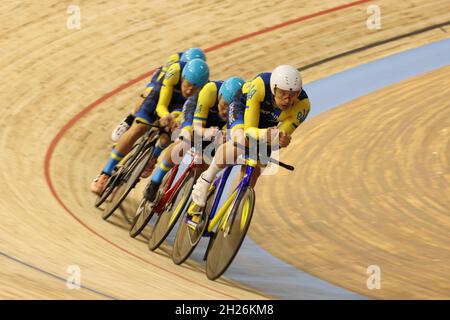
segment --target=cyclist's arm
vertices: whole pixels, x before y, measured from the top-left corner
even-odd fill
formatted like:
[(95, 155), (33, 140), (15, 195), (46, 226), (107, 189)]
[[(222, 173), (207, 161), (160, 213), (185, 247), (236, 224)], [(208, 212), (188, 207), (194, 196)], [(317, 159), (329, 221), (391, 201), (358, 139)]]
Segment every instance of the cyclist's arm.
[(289, 113), (288, 117), (279, 124), (278, 131), (286, 133), (292, 135), (295, 130), (306, 118), (310, 110), (310, 103), (308, 98), (301, 100), (297, 100), (293, 108)]
[(180, 53), (175, 53), (171, 55), (170, 55), (165, 62), (162, 68), (162, 71), (165, 73), (169, 69), (171, 65), (179, 61), (181, 57)]
[(175, 63), (170, 66), (163, 80), (159, 98), (158, 103), (156, 107), (156, 111), (157, 115), (161, 118), (165, 116), (170, 114), (169, 109), (169, 105), (171, 101), (173, 93), (174, 86), (177, 84), (180, 79), (180, 63)]
[(245, 105), (240, 102), (233, 102), (229, 105), (228, 116), (227, 127), (227, 131), (229, 131), (229, 137), (233, 137), (240, 134), (241, 130), (244, 131), (244, 117)]
[(217, 89), (216, 85), (212, 82), (210, 82), (203, 87), (199, 94), (195, 111), (193, 119), (193, 126), (194, 132), (198, 135), (203, 136), (205, 129), (205, 125), (208, 119), (209, 111), (212, 106), (216, 103), (217, 95)]
[(247, 98), (244, 116), (244, 122), (245, 134), (255, 139), (258, 139), (266, 136), (267, 129), (259, 129), (260, 105), (264, 98), (265, 94), (265, 90), (264, 81), (259, 76), (252, 81), (248, 87), (248, 92), (243, 92), (247, 94)]
[(192, 130), (192, 126), (194, 115), (195, 109), (197, 104), (197, 100), (198, 96), (197, 95), (193, 95), (186, 100), (183, 106), (183, 108), (181, 118), (181, 127), (182, 131), (186, 131), (190, 132)]

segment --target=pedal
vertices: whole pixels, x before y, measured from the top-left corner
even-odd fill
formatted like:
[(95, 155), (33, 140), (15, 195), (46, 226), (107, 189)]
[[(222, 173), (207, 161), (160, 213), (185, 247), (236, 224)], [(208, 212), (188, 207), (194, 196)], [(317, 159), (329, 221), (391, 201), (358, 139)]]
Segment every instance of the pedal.
[(198, 230), (197, 229), (198, 223), (194, 221), (189, 218), (187, 218), (186, 221), (188, 227), (194, 231)]

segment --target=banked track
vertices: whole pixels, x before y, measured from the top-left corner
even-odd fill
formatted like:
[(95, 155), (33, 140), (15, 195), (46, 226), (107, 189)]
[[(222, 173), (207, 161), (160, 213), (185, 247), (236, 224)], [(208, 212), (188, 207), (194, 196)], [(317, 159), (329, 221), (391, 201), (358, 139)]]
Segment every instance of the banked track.
[[(2, 223), (2, 251), (63, 278), (69, 265), (80, 265), (84, 284), (108, 295), (121, 298), (186, 298), (245, 298), (257, 296), (233, 283), (222, 281), (211, 286), (194, 266), (189, 266), (181, 272), (189, 278), (190, 282), (165, 271), (174, 268), (165, 256), (149, 257), (142, 243), (127, 239), (123, 230), (99, 221), (97, 213), (91, 209), (91, 202), (86, 187), (105, 156), (101, 151), (93, 156), (92, 150), (106, 150), (109, 143), (105, 134), (121, 115), (140, 89), (136, 87), (116, 95), (69, 131), (54, 153), (51, 175), (61, 198), (93, 230), (104, 233), (108, 239), (135, 255), (144, 255), (142, 259), (132, 258), (109, 243), (98, 239), (64, 212), (46, 187), (42, 174), (45, 150), (55, 135), (79, 110), (118, 85), (143, 72), (148, 61), (162, 61), (167, 53), (178, 50), (175, 44), (187, 41), (178, 35), (176, 22), (163, 13), (177, 8), (166, 5), (152, 7), (156, 16), (162, 17), (160, 21), (150, 20), (143, 9), (152, 4), (138, 3), (134, 6), (118, 5), (112, 8), (93, 1), (82, 6), (84, 18), (82, 30), (76, 32), (65, 29), (65, 6), (56, 2), (45, 8), (37, 4), (4, 2), (1, 8), (4, 24), (1, 40), (2, 50), (1, 78), (9, 80), (2, 84), (1, 100), (4, 104), (1, 161), (8, 164), (8, 169), (2, 172), (3, 187), (1, 201)], [(4, 264), (1, 286), (6, 297), (94, 297), (92, 292), (67, 290), (64, 284), (10, 261)], [(214, 77), (223, 77), (237, 71), (248, 78), (257, 70), (270, 68), (282, 60), (298, 65), (304, 64), (293, 51), (285, 50), (282, 58), (273, 51), (270, 60), (261, 65), (247, 63), (246, 59), (253, 59), (252, 55), (243, 56), (243, 65), (252, 66), (244, 71), (233, 68), (229, 62), (238, 44), (233, 44), (228, 48), (221, 48), (221, 55), (210, 52), (210, 64), (216, 66)], [(323, 43), (315, 40), (315, 31), (308, 37), (308, 29), (327, 21), (343, 19), (349, 25), (361, 23), (360, 10), (356, 7), (346, 9), (345, 18), (337, 13), (329, 14), (333, 19), (318, 18), (302, 22), (311, 48), (319, 48)], [(214, 34), (195, 34), (196, 23), (188, 23), (196, 19), (188, 15), (179, 20), (189, 25), (190, 43), (200, 45), (241, 29), (244, 25), (235, 24), (231, 29), (216, 30)], [(407, 8), (412, 29), (417, 24), (426, 24), (426, 19), (415, 13), (430, 10), (437, 19), (445, 3), (438, 0), (431, 6), (412, 1)], [(228, 23), (216, 18), (226, 10), (246, 12), (226, 1), (212, 11), (193, 4), (194, 17), (207, 11), (203, 16), (220, 27)], [(255, 25), (267, 26), (267, 15), (273, 16), (273, 8), (260, 7), (253, 18)], [(289, 20), (293, 3), (285, 1), (273, 23)], [(303, 8), (305, 15), (327, 9), (324, 4), (308, 6), (304, 3)], [(159, 27), (164, 28), (165, 36), (172, 40), (169, 45), (150, 32)], [(392, 17), (393, 24), (399, 24), (398, 6), (387, 9), (387, 17)], [(278, 50), (290, 47), (280, 38), (272, 38), (270, 45)], [(257, 47), (267, 44), (261, 34), (248, 43)], [(285, 35), (303, 32), (297, 28), (287, 26), (283, 31)], [(241, 13), (240, 21), (247, 21), (249, 13)], [(349, 32), (342, 32), (342, 37), (357, 38)], [(373, 53), (381, 56), (394, 48), (383, 48), (387, 51)], [(328, 71), (324, 68), (315, 72), (315, 77)], [(346, 45), (351, 48), (353, 44), (350, 40)], [(148, 51), (150, 47), (154, 49), (149, 56)], [(413, 45), (407, 42), (403, 46)]]

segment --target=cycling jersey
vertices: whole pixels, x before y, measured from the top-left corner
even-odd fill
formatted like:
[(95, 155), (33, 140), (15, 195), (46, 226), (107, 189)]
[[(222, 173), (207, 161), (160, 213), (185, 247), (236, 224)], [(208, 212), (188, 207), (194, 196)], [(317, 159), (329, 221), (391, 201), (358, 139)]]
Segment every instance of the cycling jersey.
[(151, 79), (149, 83), (148, 83), (144, 92), (144, 97), (148, 96), (148, 95), (156, 84), (161, 82), (163, 80), (166, 73), (169, 67), (173, 64), (179, 61), (184, 52), (179, 52), (169, 56), (165, 63), (161, 66), (157, 68), (153, 74)]
[(251, 82), (244, 84), (243, 89), (243, 95), (246, 101), (244, 120), (245, 134), (254, 138), (258, 139), (266, 136), (267, 128), (276, 126), (281, 131), (290, 134), (305, 120), (310, 110), (310, 103), (307, 95), (304, 90), (301, 91), (293, 106), (284, 111), (274, 105), (274, 97), (271, 91), (270, 84), (270, 79), (271, 73), (261, 73), (254, 78)]
[(241, 104), (235, 104), (231, 103), (228, 108), (227, 118), (221, 118), (219, 111), (219, 100), (218, 93), (224, 81), (211, 81), (202, 88), (199, 94), (188, 99), (183, 108), (183, 115), (182, 128), (189, 131), (195, 122), (205, 128), (215, 127), (233, 130), (240, 126), (243, 127), (243, 118), (244, 106)]
[(186, 64), (186, 62), (178, 62), (174, 63), (170, 66), (165, 74), (164, 78), (161, 82), (157, 82), (150, 93), (145, 99), (142, 105), (136, 115), (137, 120), (144, 123), (150, 124), (157, 120), (158, 117), (161, 118), (168, 114), (173, 113), (177, 114), (177, 120), (181, 119), (181, 112), (186, 99), (182, 96), (181, 85), (182, 79), (181, 75), (182, 71)]

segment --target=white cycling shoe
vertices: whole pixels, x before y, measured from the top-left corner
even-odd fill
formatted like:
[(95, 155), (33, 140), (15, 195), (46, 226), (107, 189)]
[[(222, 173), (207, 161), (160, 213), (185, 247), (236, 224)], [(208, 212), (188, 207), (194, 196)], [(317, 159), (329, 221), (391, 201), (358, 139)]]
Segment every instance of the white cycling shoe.
[(127, 119), (124, 119), (113, 131), (111, 137), (111, 139), (115, 142), (117, 142), (122, 135), (130, 128), (130, 125), (124, 121)]
[(208, 181), (203, 178), (203, 176), (200, 176), (197, 181), (195, 185), (193, 187), (192, 195), (192, 199), (195, 204), (200, 207), (205, 207), (206, 203), (208, 192), (211, 182)]

